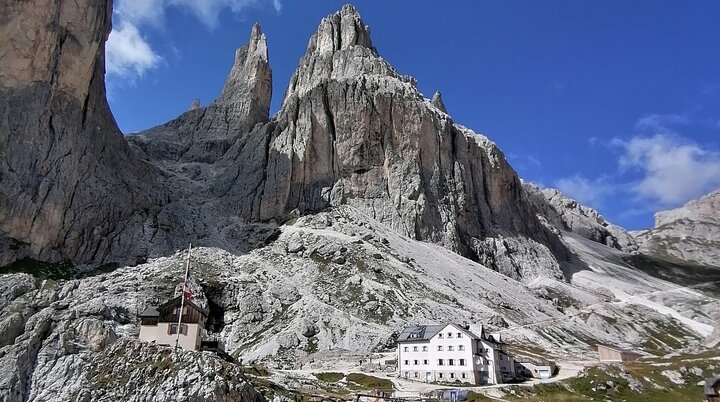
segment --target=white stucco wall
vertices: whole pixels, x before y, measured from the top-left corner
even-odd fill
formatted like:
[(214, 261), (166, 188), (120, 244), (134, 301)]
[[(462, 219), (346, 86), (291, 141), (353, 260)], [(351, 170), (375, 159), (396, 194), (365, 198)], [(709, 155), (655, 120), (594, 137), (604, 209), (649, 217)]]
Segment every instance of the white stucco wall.
[[(157, 344), (164, 344), (174, 347), (177, 338), (177, 334), (168, 334), (170, 323), (160, 323), (156, 325), (141, 325), (139, 335), (139, 339), (148, 342), (154, 342)], [(180, 334), (179, 339), (179, 346), (186, 350), (197, 350), (200, 346), (202, 335), (202, 327), (196, 323), (183, 323), (187, 328), (187, 335)]]
[[(443, 330), (428, 341), (404, 342), (398, 344), (398, 368), (400, 376), (418, 381), (443, 382), (452, 382), (458, 381), (474, 384), (480, 383), (481, 377), (479, 371), (483, 368), (482, 359), (474, 359), (475, 346), (472, 338), (469, 337), (453, 324), (449, 324)], [(461, 366), (461, 359), (464, 360)], [(439, 364), (441, 359), (443, 364)]]

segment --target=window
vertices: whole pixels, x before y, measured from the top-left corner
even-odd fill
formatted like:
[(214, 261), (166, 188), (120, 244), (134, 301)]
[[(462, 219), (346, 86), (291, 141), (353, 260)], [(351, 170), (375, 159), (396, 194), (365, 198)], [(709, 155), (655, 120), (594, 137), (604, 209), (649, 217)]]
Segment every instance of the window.
[(452, 378), (450, 379), (455, 378), (454, 375), (454, 373), (450, 373), (450, 378)]
[(418, 360), (414, 360), (414, 365), (418, 365)]
[(423, 365), (428, 365), (428, 360), (423, 360)]
[(448, 332), (447, 334), (447, 338), (452, 338), (452, 332)]
[(454, 347), (452, 346), (448, 346), (448, 351), (453, 351), (454, 349)]
[(464, 380), (466, 377), (466, 373), (461, 373), (461, 376)]
[(459, 365), (461, 366), (465, 366), (466, 364), (466, 360), (464, 359), (459, 359)]
[(459, 345), (458, 348), (459, 351), (464, 351), (465, 349), (464, 345)]
[(405, 352), (409, 352), (407, 351), (409, 350), (407, 346), (403, 348), (404, 353)]
[(423, 346), (422, 349), (423, 352), (427, 352), (428, 349), (427, 346)]
[(443, 378), (443, 373), (439, 373), (438, 376), (439, 378)]
[[(170, 324), (168, 327), (168, 334), (170, 335), (179, 333), (178, 332), (178, 324)], [(188, 329), (187, 325), (181, 323), (180, 328), (180, 334), (185, 335), (187, 335), (188, 331)]]
[(418, 372), (415, 372), (414, 375), (415, 378), (419, 377), (418, 376)]
[(413, 347), (413, 352), (417, 352), (418, 351), (418, 347), (416, 346)]
[(405, 360), (404, 363), (405, 365), (409, 365), (409, 360)]
[(440, 344), (437, 348), (438, 351), (443, 351), (443, 346), (441, 345)]
[(439, 333), (438, 336), (439, 339), (443, 339), (443, 334), (441, 333)]
[(438, 365), (441, 366), (445, 365), (444, 364), (444, 363), (443, 359), (439, 359), (438, 361)]
[(462, 338), (462, 333), (457, 333), (457, 338)]
[(448, 359), (448, 365), (453, 366), (454, 364), (454, 359)]

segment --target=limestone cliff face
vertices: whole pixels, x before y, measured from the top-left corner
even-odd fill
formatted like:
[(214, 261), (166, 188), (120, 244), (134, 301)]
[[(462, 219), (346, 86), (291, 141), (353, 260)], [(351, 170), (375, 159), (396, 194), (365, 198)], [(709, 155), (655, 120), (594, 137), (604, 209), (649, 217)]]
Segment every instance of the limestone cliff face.
[(720, 266), (720, 188), (696, 200), (692, 200), (683, 206), (672, 210), (662, 211), (655, 214), (655, 227), (649, 230), (635, 233), (637, 241), (640, 245), (642, 251), (664, 258), (683, 260), (707, 265)]
[(542, 189), (533, 184), (524, 182), (523, 186), (528, 198), (541, 218), (556, 228), (576, 233), (583, 237), (623, 251), (630, 252), (637, 251), (638, 247), (633, 236), (622, 228), (610, 223), (594, 209), (580, 204), (575, 200), (567, 197), (557, 190), (552, 188)]
[(246, 134), (257, 124), (268, 122), (272, 87), (272, 76), (268, 61), (268, 49), (265, 35), (261, 33), (260, 27), (256, 23), (253, 27), (248, 43), (236, 51), (234, 64), (219, 98), (206, 108), (194, 107), (174, 120), (136, 135), (128, 137), (129, 142), (138, 147), (152, 160), (215, 163), (234, 144), (237, 139)]
[(152, 202), (142, 188), (155, 177), (155, 169), (134, 157), (118, 129), (107, 104), (104, 85), (104, 43), (110, 30), (111, 1), (46, 1), (32, 0), (20, 2), (3, 2), (0, 6), (0, 35), (2, 39), (0, 65), (0, 151), (3, 160), (0, 169), (0, 265), (27, 256), (51, 260), (67, 258), (77, 261), (100, 261), (116, 258), (129, 250), (131, 240), (121, 238), (132, 216), (150, 207)]
[[(550, 234), (540, 225), (525, 199), (519, 179), (498, 148), (486, 138), (454, 123), (445, 111), (439, 96), (432, 103), (419, 93), (413, 79), (398, 74), (377, 52), (372, 44), (368, 30), (353, 7), (345, 6), (341, 11), (323, 19), (317, 31), (310, 39), (307, 50), (290, 82), (283, 105), (269, 139), (266, 172), (256, 217), (262, 220), (280, 216), (292, 210), (317, 211), (329, 206), (348, 204), (366, 212), (374, 218), (389, 224), (401, 233), (422, 240), (432, 241), (506, 271), (513, 276), (522, 276), (524, 261), (498, 261), (498, 254), (507, 256), (522, 243), (538, 241), (547, 245), (534, 244), (549, 261), (552, 257), (546, 245), (562, 252)], [(486, 240), (501, 237), (507, 238), (499, 242)]]

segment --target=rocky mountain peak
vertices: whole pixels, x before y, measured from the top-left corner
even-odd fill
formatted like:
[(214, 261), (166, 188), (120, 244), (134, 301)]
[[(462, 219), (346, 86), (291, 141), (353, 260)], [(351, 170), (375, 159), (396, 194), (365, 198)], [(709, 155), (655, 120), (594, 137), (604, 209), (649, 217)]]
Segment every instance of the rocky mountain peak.
[(272, 76), (268, 60), (268, 49), (265, 35), (261, 31), (260, 24), (253, 25), (248, 43), (236, 50), (234, 64), (227, 78), (220, 96), (216, 102), (230, 104), (236, 106), (237, 111), (247, 115), (248, 121), (247, 127), (251, 128), (259, 122), (264, 122), (268, 120), (272, 88)]
[(269, 64), (267, 40), (258, 23), (252, 27), (248, 43), (236, 50), (233, 65), (218, 99), (205, 108), (201, 108), (199, 102), (193, 104), (189, 110), (174, 120), (129, 137), (129, 142), (139, 148), (147, 159), (162, 160), (189, 162), (216, 162), (234, 144), (236, 140), (250, 132), (256, 125), (268, 122), (272, 88), (272, 74)]
[(696, 200), (692, 200), (681, 207), (672, 210), (662, 211), (655, 214), (655, 227), (659, 227), (663, 225), (668, 224), (683, 218), (688, 219), (701, 221), (712, 222), (720, 224), (720, 214), (717, 212), (720, 211), (720, 188)]
[(251, 33), (250, 40), (248, 44), (248, 53), (268, 63), (268, 54), (267, 43), (265, 34), (261, 30), (261, 26), (257, 23), (255, 23), (252, 28)]
[(358, 12), (352, 5), (346, 4), (341, 10), (329, 16), (323, 18), (314, 37), (315, 41), (311, 41), (311, 46), (308, 47), (308, 51), (315, 51), (320, 53), (327, 52), (332, 52), (347, 49), (353, 46), (360, 46), (372, 49), (372, 43), (370, 37), (369, 27), (364, 24)]
[(365, 25), (356, 9), (352, 6), (346, 4), (342, 9), (322, 19), (316, 31), (309, 40), (306, 52), (290, 82), (286, 96), (286, 100), (294, 95), (302, 96), (316, 86), (330, 80), (355, 80), (359, 77), (384, 76), (400, 78), (393, 68), (379, 56), (371, 41), (369, 27)]
[(636, 232), (636, 240), (640, 246), (642, 251), (665, 259), (690, 261), (700, 264), (715, 266), (720, 266), (720, 188), (698, 199), (690, 201), (681, 207), (674, 209), (655, 213), (655, 227), (649, 230)]
[(440, 91), (436, 91), (431, 100), (431, 102), (434, 106), (440, 110), (445, 113), (447, 113), (447, 110), (442, 99), (442, 96)]

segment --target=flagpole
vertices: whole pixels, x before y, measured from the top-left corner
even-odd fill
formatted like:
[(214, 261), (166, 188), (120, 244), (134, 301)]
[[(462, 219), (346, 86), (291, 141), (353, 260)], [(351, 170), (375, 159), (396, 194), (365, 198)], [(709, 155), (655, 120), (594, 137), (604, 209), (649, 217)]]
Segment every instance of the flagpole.
[(180, 308), (178, 311), (178, 318), (177, 333), (175, 349), (177, 350), (179, 346), (179, 340), (181, 329), (181, 323), (185, 297), (185, 291), (187, 284), (187, 280), (189, 272), (190, 267), (191, 251), (191, 245), (190, 243), (188, 250), (185, 275), (183, 279), (183, 286), (181, 290), (181, 303)]

